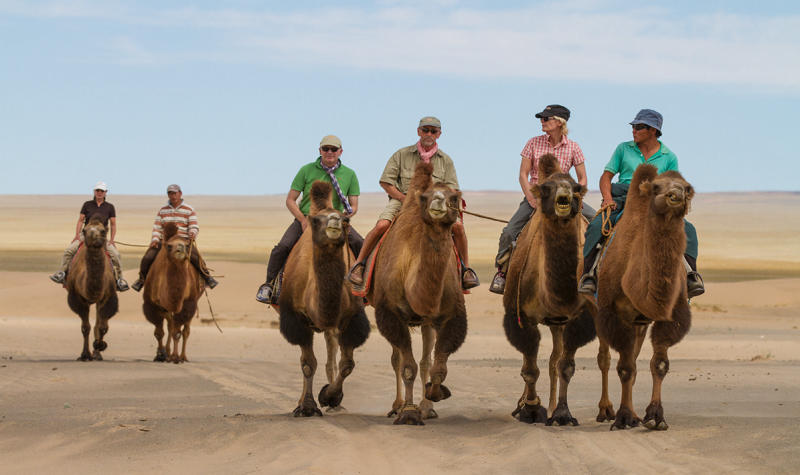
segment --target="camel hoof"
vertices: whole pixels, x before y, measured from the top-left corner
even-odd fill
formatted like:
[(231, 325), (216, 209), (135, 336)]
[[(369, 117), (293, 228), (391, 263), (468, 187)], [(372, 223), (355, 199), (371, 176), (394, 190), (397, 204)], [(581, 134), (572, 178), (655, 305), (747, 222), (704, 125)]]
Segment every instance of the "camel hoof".
[(558, 404), (551, 417), (546, 421), (546, 425), (550, 426), (554, 425), (559, 426), (578, 426), (579, 424), (577, 420), (570, 413), (567, 403), (563, 402)]
[(90, 361), (93, 359), (91, 353), (87, 352), (89, 351), (84, 351), (77, 359), (77, 361)]
[(600, 422), (611, 421), (615, 420), (616, 416), (615, 412), (612, 404), (607, 406), (601, 406), (598, 414), (595, 421)]
[(93, 351), (92, 359), (96, 361), (101, 361), (104, 359), (99, 351), (95, 351), (94, 353)]
[(293, 417), (310, 417), (317, 416), (322, 417), (322, 413), (314, 400), (309, 394), (304, 400), (303, 403), (293, 410)]
[(632, 411), (628, 409), (623, 407), (618, 412), (614, 423), (609, 430), (622, 430), (635, 427), (638, 427), (641, 421), (637, 415)]
[(93, 346), (95, 350), (102, 351), (106, 350), (108, 345), (105, 341), (101, 340), (96, 340), (93, 342)]
[(419, 406), (422, 416), (423, 420), (426, 419), (434, 419), (438, 418), (438, 413), (434, 410), (433, 406), (433, 402), (427, 399), (424, 399)]
[(166, 355), (165, 351), (161, 350), (157, 350), (156, 356), (154, 357), (153, 361), (156, 362), (165, 362), (167, 358), (166, 359)]
[(416, 405), (411, 404), (403, 407), (399, 414), (397, 418), (393, 423), (395, 425), (424, 425), (421, 413), (419, 409)]
[(330, 385), (328, 383), (322, 387), (318, 396), (319, 403), (323, 407), (327, 407), (334, 408), (339, 406), (343, 398), (343, 391), (338, 391), (338, 393), (331, 394), (327, 394), (328, 389)]
[(667, 430), (669, 427), (664, 418), (663, 409), (662, 405), (659, 403), (651, 403), (647, 408), (645, 418), (642, 420), (645, 427), (651, 430)]
[(433, 383), (427, 382), (425, 388), (426, 398), (434, 402), (437, 402), (448, 398), (452, 395), (450, 391), (444, 384), (440, 384), (436, 391), (433, 388)]
[(529, 404), (522, 402), (512, 414), (517, 420), (530, 424), (535, 423), (547, 423), (547, 410), (539, 404)]

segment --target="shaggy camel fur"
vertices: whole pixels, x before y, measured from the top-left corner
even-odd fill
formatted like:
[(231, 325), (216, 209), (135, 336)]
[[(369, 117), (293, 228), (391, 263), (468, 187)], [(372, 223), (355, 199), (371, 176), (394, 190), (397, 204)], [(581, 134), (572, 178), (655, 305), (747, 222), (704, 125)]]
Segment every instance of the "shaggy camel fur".
[[(593, 302), (577, 292), (577, 281), (583, 266), (581, 253), (585, 221), (581, 214), (582, 200), (587, 190), (561, 171), (555, 156), (548, 154), (539, 159), (539, 183), (530, 189), (540, 202), (539, 209), (520, 234), (516, 248), (512, 255), (507, 276), (507, 285), (503, 300), (505, 309), (504, 328), (509, 342), (523, 354), (522, 377), (525, 383), (524, 390), (512, 415), (526, 423), (545, 422), (549, 425), (578, 425), (577, 421), (570, 413), (567, 402), (567, 386), (575, 370), (574, 356), (577, 349), (596, 337), (592, 320)], [(549, 419), (535, 388), (540, 373), (536, 361), (540, 340), (539, 324), (547, 325), (552, 335), (553, 347), (549, 363), (550, 388)], [(557, 379), (560, 384), (556, 406)]]
[[(388, 415), (398, 414), (394, 424), (423, 425), (423, 418), (436, 416), (432, 403), (450, 397), (450, 390), (442, 384), (447, 374), (447, 358), (463, 344), (467, 329), (467, 317), (451, 232), (451, 228), (457, 219), (461, 193), (441, 184), (432, 185), (432, 165), (421, 162), (417, 166), (401, 211), (386, 234), (375, 258), (374, 281), (367, 297), (374, 307), (378, 330), (391, 343), (393, 351), (391, 361), (396, 374), (397, 396)], [(426, 386), (420, 407), (413, 404), (413, 385), (419, 368), (413, 357), (409, 327), (422, 325), (423, 341), (423, 356), (419, 365), (421, 381)], [(433, 366), (430, 359), (431, 348), (434, 352)]]
[[(349, 219), (333, 208), (330, 183), (318, 181), (312, 185), (309, 224), (287, 259), (284, 272), (283, 287), (279, 297), (280, 331), (289, 343), (301, 346), (300, 364), (303, 375), (303, 389), (297, 406), (294, 411), (294, 417), (322, 415), (313, 397), (312, 385), (317, 363), (313, 350), (313, 331), (324, 331), (328, 356), (326, 372), (328, 383), (321, 390), (318, 396), (320, 406), (335, 409), (339, 407), (343, 397), (343, 383), (355, 367), (353, 352), (366, 341), (370, 328), (363, 306), (363, 299), (352, 295), (350, 285), (344, 277), (354, 257), (346, 241), (349, 230)], [(337, 375), (336, 350), (339, 345), (342, 353)]]
[[(79, 250), (73, 260), (65, 283), (68, 293), (68, 305), (82, 320), (81, 328), (84, 341), (82, 353), (77, 360), (84, 361), (103, 360), (101, 353), (108, 347), (104, 337), (108, 330), (108, 320), (118, 312), (118, 300), (113, 270), (108, 256), (105, 251), (107, 230), (101, 218), (92, 217), (83, 229), (84, 243)], [(89, 313), (91, 304), (95, 304), (96, 314), (94, 333), (93, 352), (89, 352), (89, 335), (91, 328), (89, 320)]]
[[(204, 289), (204, 284), (197, 271), (190, 263), (192, 241), (177, 235), (177, 224), (169, 223), (164, 226), (164, 244), (160, 249), (146, 278), (143, 295), (143, 311), (146, 317), (155, 327), (154, 335), (158, 342), (157, 352), (154, 361), (187, 362), (186, 347), (190, 331), (191, 321), (197, 310), (197, 302)], [(167, 324), (167, 343), (165, 348), (163, 342), (164, 333), (163, 323), (166, 318)], [(183, 340), (180, 356), (178, 352), (178, 343), (182, 336)]]
[[(611, 430), (637, 426), (641, 421), (633, 410), (632, 393), (636, 375), (636, 360), (641, 349), (648, 326), (653, 321), (651, 336), (653, 354), (650, 365), (653, 380), (652, 397), (643, 422), (650, 429), (666, 430), (668, 426), (664, 418), (661, 400), (661, 386), (669, 368), (667, 349), (682, 340), (690, 328), (691, 316), (687, 298), (686, 277), (683, 260), (686, 243), (683, 218), (688, 213), (694, 193), (692, 186), (676, 171), (669, 171), (658, 175), (655, 166), (643, 164), (636, 169), (628, 193), (624, 213), (607, 245), (598, 276), (598, 297), (599, 311), (596, 318), (596, 327), (601, 343), (609, 345), (620, 353), (617, 370), (622, 386), (621, 403)], [(601, 400), (601, 418), (604, 406), (613, 411), (606, 391)]]

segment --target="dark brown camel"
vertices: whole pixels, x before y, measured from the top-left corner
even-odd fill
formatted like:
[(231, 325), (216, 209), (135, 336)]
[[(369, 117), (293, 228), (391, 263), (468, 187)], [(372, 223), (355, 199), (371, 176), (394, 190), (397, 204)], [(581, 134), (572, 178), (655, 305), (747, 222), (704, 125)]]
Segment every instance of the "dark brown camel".
[[(574, 354), (576, 350), (593, 339), (595, 335), (592, 318), (594, 303), (577, 292), (577, 281), (583, 266), (581, 252), (585, 222), (581, 214), (582, 199), (587, 189), (559, 170), (556, 157), (549, 154), (539, 158), (539, 184), (533, 186), (532, 191), (541, 203), (539, 209), (520, 234), (510, 262), (504, 299), (504, 327), (508, 341), (523, 354), (522, 377), (525, 383), (525, 388), (512, 415), (527, 423), (540, 422), (577, 425), (577, 421), (570, 413), (567, 402), (567, 386), (575, 370)], [(536, 361), (540, 339), (539, 324), (547, 325), (552, 335), (553, 347), (549, 363), (550, 389), (549, 410), (552, 416), (549, 420), (535, 388), (540, 373)], [(561, 382), (556, 406), (557, 379)]]
[[(157, 352), (154, 361), (187, 362), (186, 347), (190, 331), (191, 321), (197, 310), (197, 302), (204, 289), (203, 281), (189, 259), (193, 242), (176, 234), (178, 230), (176, 223), (167, 223), (164, 227), (164, 242), (155, 259), (145, 281), (143, 296), (143, 311), (146, 317), (155, 327), (154, 335), (158, 342)], [(163, 321), (167, 320), (167, 342), (165, 347), (163, 343), (164, 332)], [(178, 355), (178, 341), (183, 338), (181, 353)]]
[[(82, 322), (81, 328), (84, 341), (82, 353), (77, 360), (84, 361), (103, 360), (101, 353), (108, 347), (104, 337), (108, 330), (108, 320), (118, 312), (118, 300), (114, 275), (110, 260), (105, 251), (107, 230), (102, 219), (93, 216), (83, 229), (84, 242), (71, 263), (65, 284), (68, 292), (68, 304), (72, 311), (78, 314)], [(96, 314), (94, 333), (93, 352), (89, 352), (89, 335), (91, 328), (89, 320), (89, 313), (91, 304), (95, 304)]]
[[(401, 210), (391, 227), (387, 232), (375, 258), (374, 281), (367, 298), (374, 306), (377, 325), (380, 332), (392, 345), (393, 351), (391, 360), (397, 379), (397, 396), (388, 415), (398, 414), (394, 424), (423, 425), (422, 417), (436, 417), (431, 404), (450, 396), (450, 390), (442, 384), (447, 374), (447, 358), (463, 344), (467, 329), (467, 316), (451, 231), (457, 219), (461, 193), (441, 184), (432, 184), (433, 166), (421, 162), (417, 167)], [(409, 326), (421, 325), (423, 336), (423, 357), (419, 365), (421, 379), (425, 387), (420, 407), (414, 405), (413, 388), (418, 368), (413, 356)], [(433, 365), (430, 360), (431, 346), (434, 352)]]
[[(650, 365), (653, 380), (652, 397), (643, 422), (650, 429), (666, 430), (668, 426), (664, 418), (661, 400), (661, 386), (669, 368), (667, 349), (681, 340), (688, 332), (691, 322), (691, 315), (688, 303), (683, 258), (686, 242), (683, 217), (688, 213), (694, 193), (692, 186), (676, 171), (667, 171), (658, 176), (656, 167), (644, 163), (636, 169), (628, 193), (624, 212), (607, 244), (598, 276), (598, 297), (599, 311), (596, 318), (596, 327), (601, 344), (609, 345), (620, 353), (617, 370), (622, 386), (621, 403), (611, 430), (637, 426), (641, 421), (633, 409), (632, 393), (636, 375), (636, 361), (644, 340), (648, 326), (652, 323), (651, 337), (653, 354)], [(599, 421), (603, 413), (603, 405), (613, 412), (607, 393), (603, 393)]]
[[(343, 383), (355, 367), (353, 351), (367, 340), (370, 329), (361, 298), (352, 295), (350, 285), (345, 276), (354, 258), (346, 242), (350, 220), (332, 207), (330, 183), (318, 181), (312, 185), (309, 224), (287, 259), (284, 272), (283, 285), (279, 298), (280, 330), (289, 343), (301, 346), (300, 364), (303, 375), (303, 388), (298, 404), (293, 413), (295, 417), (308, 417), (322, 414), (313, 397), (312, 386), (317, 364), (313, 349), (313, 331), (325, 333), (328, 356), (326, 371), (329, 383), (322, 388), (318, 396), (320, 406), (338, 409), (343, 397)], [(335, 357), (337, 347), (341, 347), (341, 359), (337, 368)]]

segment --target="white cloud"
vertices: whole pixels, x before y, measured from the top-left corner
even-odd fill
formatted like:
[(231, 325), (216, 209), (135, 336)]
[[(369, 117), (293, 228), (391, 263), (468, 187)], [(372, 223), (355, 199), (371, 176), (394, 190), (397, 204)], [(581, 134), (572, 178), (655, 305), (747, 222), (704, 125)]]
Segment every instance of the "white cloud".
[[(179, 43), (192, 45), (191, 35), (203, 37), (203, 46), (192, 52), (191, 45), (177, 52), (171, 44), (159, 44), (159, 58), (193, 58), (209, 61), (229, 60), (249, 62), (272, 62), (289, 66), (327, 65), (366, 70), (388, 70), (474, 77), (496, 77), (598, 80), (619, 83), (662, 83), (741, 84), (800, 89), (800, 16), (765, 16), (726, 14), (694, 14), (670, 10), (665, 7), (639, 7), (626, 4), (623, 10), (610, 9), (606, 3), (592, 0), (566, 1), (512, 9), (483, 9), (462, 7), (453, 0), (411, 5), (405, 2), (384, 1), (366, 8), (322, 8), (288, 12), (202, 9), (196, 7), (143, 11), (127, 4), (83, 1), (42, 2), (31, 8), (20, 2), (0, 2), (0, 12), (68, 19), (82, 17), (165, 29), (173, 35), (189, 36)], [(132, 60), (129, 64), (147, 64), (153, 57), (136, 48), (134, 38), (120, 46)]]

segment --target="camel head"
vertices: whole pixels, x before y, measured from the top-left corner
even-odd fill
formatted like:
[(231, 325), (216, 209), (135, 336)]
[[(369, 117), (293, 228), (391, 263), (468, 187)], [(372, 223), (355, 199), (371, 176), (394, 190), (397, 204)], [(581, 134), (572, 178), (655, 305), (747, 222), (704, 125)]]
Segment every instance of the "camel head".
[(461, 192), (450, 188), (442, 184), (435, 184), (419, 195), (420, 209), (423, 221), (429, 224), (438, 224), (447, 227), (452, 226), (458, 218), (458, 211), (461, 199)]
[(312, 230), (312, 239), (315, 244), (319, 246), (330, 246), (339, 247), (343, 245), (349, 230), (349, 217), (345, 216), (340, 212), (333, 208), (331, 197), (332, 187), (330, 183), (319, 181), (312, 183), (311, 194), (311, 202), (310, 211), (308, 219)]
[(102, 219), (98, 216), (94, 215), (90, 219), (88, 223), (83, 227), (84, 242), (86, 246), (94, 248), (101, 248), (105, 247), (107, 231)]
[(556, 157), (551, 154), (546, 154), (539, 158), (539, 183), (531, 188), (532, 193), (539, 199), (543, 216), (553, 219), (569, 220), (579, 213), (582, 207), (582, 200), (587, 191), (586, 187), (576, 183), (571, 176), (560, 171)]
[(170, 222), (165, 224), (163, 229), (164, 239), (168, 257), (171, 260), (179, 262), (188, 261), (190, 254), (190, 244), (188, 240), (178, 235), (178, 225)]
[(682, 176), (678, 171), (667, 171), (649, 180), (643, 181), (639, 184), (639, 190), (641, 194), (649, 197), (651, 210), (656, 214), (671, 217), (683, 218), (689, 211), (691, 202), (695, 193), (693, 188)]

